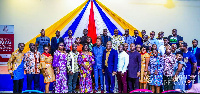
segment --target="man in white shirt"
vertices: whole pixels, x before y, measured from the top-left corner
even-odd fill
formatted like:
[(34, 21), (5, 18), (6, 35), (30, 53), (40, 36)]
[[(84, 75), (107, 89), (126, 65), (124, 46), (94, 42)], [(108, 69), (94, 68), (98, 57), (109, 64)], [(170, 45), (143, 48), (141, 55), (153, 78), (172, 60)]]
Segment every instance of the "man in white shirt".
[(127, 67), (129, 63), (129, 55), (122, 49), (124, 49), (124, 45), (122, 44), (121, 43), (118, 47), (118, 53), (119, 51), (118, 58), (117, 73), (118, 87), (118, 92), (121, 93), (122, 93), (122, 89), (123, 91), (123, 93), (127, 93), (127, 80), (126, 82), (127, 74)]

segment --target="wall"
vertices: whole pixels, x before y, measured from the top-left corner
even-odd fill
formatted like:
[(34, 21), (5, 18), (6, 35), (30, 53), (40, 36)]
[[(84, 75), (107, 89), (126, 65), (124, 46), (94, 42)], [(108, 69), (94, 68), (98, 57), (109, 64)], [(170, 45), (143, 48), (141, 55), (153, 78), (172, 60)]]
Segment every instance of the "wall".
[[(191, 41), (195, 38), (200, 40), (200, 37), (198, 37), (200, 28), (200, 0), (98, 0), (101, 2), (121, 17), (138, 29), (141, 30), (146, 29), (148, 36), (150, 31), (156, 31), (156, 38), (159, 31), (164, 31), (166, 36), (171, 35), (171, 30), (175, 28), (178, 30), (178, 34), (184, 37), (184, 41), (186, 41), (191, 47)], [(47, 28), (54, 23), (74, 9), (84, 2), (86, 0), (0, 0), (0, 25), (15, 25), (15, 49), (17, 49), (17, 45), (20, 41), (25, 43), (31, 39), (38, 34), (42, 28), (46, 29)]]

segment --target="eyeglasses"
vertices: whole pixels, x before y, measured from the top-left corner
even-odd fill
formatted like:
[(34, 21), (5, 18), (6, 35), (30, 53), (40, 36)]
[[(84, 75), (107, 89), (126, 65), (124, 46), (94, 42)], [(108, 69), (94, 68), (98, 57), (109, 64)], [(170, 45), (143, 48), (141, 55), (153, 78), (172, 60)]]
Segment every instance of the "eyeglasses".
[(65, 46), (63, 45), (58, 45), (61, 46)]
[(49, 49), (44, 49), (46, 51)]

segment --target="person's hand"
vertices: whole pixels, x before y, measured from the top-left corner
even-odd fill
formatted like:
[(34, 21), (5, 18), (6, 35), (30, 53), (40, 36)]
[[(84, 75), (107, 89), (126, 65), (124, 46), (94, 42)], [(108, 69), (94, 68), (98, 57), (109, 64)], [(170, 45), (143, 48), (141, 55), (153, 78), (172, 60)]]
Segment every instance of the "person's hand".
[(140, 72), (137, 72), (137, 77), (141, 76), (140, 75)]
[(193, 81), (194, 80), (196, 76), (195, 75), (191, 75), (190, 77)]
[(172, 79), (173, 82), (175, 82), (175, 75)]
[(46, 77), (49, 76), (48, 72), (45, 72), (45, 75)]
[(113, 70), (112, 76), (116, 75), (117, 73), (114, 71)]
[(124, 73), (121, 73), (122, 78), (124, 75)]
[(156, 69), (154, 74), (157, 75), (158, 73), (158, 71)]
[(70, 74), (73, 75), (73, 73), (74, 72), (70, 71)]
[(103, 68), (102, 71), (104, 73), (105, 73)]
[(57, 68), (57, 74), (61, 73), (60, 72), (60, 70), (58, 66)]
[(144, 72), (144, 76), (147, 76), (147, 72)]
[(10, 73), (12, 80), (14, 76), (13, 73)]

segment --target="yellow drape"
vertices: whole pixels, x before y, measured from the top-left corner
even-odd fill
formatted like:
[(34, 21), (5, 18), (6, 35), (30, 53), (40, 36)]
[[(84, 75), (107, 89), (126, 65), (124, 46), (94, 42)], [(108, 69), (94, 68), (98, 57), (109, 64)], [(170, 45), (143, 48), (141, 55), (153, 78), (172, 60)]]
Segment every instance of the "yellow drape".
[[(88, 0), (87, 0), (75, 9), (62, 18), (58, 21), (46, 29), (45, 30), (45, 35), (49, 37), (50, 39), (55, 36), (55, 32), (58, 30), (60, 31), (74, 18), (83, 8), (86, 4)], [(39, 34), (25, 44), (25, 47), (23, 52), (27, 52), (29, 49), (29, 45), (30, 43), (34, 43), (36, 42), (36, 38), (40, 36), (42, 34)], [(19, 49), (15, 50), (15, 51), (19, 51), (17, 50)]]
[[(97, 0), (96, 1), (100, 7), (106, 11), (120, 26), (124, 29), (129, 29), (129, 33), (132, 37), (134, 34), (134, 30), (138, 30), (137, 29), (123, 19), (119, 16), (104, 5), (100, 2)], [(141, 33), (138, 29), (139, 33), (138, 31), (140, 37), (143, 35)]]

